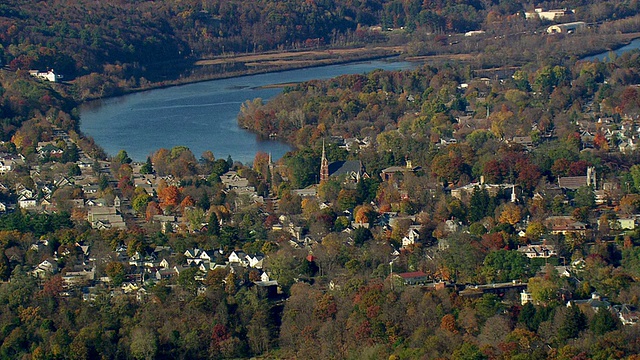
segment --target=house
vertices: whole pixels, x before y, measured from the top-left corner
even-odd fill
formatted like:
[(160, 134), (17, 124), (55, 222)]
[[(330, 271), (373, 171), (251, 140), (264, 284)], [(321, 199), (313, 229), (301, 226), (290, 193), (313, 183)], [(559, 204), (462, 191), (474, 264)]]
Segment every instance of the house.
[(427, 274), (421, 271), (414, 271), (416, 272), (396, 273), (393, 274), (394, 279), (402, 281), (404, 285), (413, 285), (424, 284), (427, 280)]
[(142, 302), (146, 301), (148, 297), (146, 289), (144, 287), (140, 287), (136, 292), (136, 301), (141, 302)]
[(212, 256), (206, 251), (196, 248), (186, 250), (184, 254), (186, 258), (187, 265), (191, 266), (193, 265), (210, 264), (214, 260)]
[(545, 221), (545, 226), (549, 229), (552, 235), (556, 235), (560, 234), (565, 235), (570, 233), (582, 235), (586, 235), (587, 224), (575, 220), (570, 216), (549, 216)]
[(13, 169), (13, 165), (14, 165), (13, 161), (1, 160), (0, 161), (0, 174), (4, 175), (12, 171)]
[(57, 262), (53, 259), (46, 259), (39, 264), (31, 271), (31, 275), (39, 279), (43, 279), (49, 275), (55, 274), (58, 270), (58, 266)]
[(317, 187), (316, 185), (312, 185), (308, 187), (303, 189), (299, 189), (291, 190), (292, 195), (297, 195), (303, 197), (316, 197), (317, 195)]
[(257, 293), (259, 297), (264, 298), (275, 298), (278, 294), (278, 282), (275, 280), (268, 281), (258, 281), (254, 282), (255, 287), (252, 287)]
[(62, 278), (64, 282), (67, 286), (71, 286), (80, 284), (88, 282), (95, 280), (95, 268), (86, 268), (81, 266), (77, 268), (73, 268), (72, 271), (67, 271)]
[(634, 137), (630, 138), (624, 139), (623, 140), (618, 146), (620, 152), (625, 153), (629, 153), (634, 151), (639, 148), (638, 147), (638, 140)]
[(178, 274), (173, 268), (168, 268), (166, 269), (159, 269), (155, 271), (154, 277), (159, 281), (164, 279), (168, 279)]
[(228, 258), (228, 262), (232, 264), (239, 264), (243, 266), (247, 266), (249, 263), (247, 259), (247, 254), (240, 250), (235, 250), (237, 251), (232, 251)]
[(595, 312), (599, 311), (601, 309), (609, 310), (611, 308), (611, 304), (600, 296), (597, 292), (591, 293), (591, 298), (584, 300), (571, 300), (567, 302), (567, 307), (576, 306), (583, 308), (589, 309), (589, 308)]
[(478, 35), (482, 35), (486, 33), (485, 31), (481, 30), (477, 30), (473, 31), (469, 31), (464, 34), (465, 37), (469, 37)]
[(41, 158), (45, 158), (48, 156), (54, 158), (60, 158), (62, 155), (64, 151), (56, 146), (50, 143), (49, 143), (44, 146), (40, 147), (37, 149), (39, 157)]
[(26, 196), (25, 195), (21, 195), (18, 199), (18, 206), (22, 209), (31, 209), (36, 207), (37, 205), (37, 201), (35, 198)]
[(612, 310), (617, 316), (623, 325), (631, 326), (637, 324), (640, 319), (640, 313), (634, 308), (631, 305), (624, 304), (620, 305), (613, 305)]
[(266, 282), (270, 281), (270, 279), (269, 275), (265, 272), (263, 272), (260, 277), (260, 281)]
[(162, 268), (163, 269), (168, 269), (170, 267), (170, 263), (165, 259), (164, 258), (158, 263), (158, 267)]
[(100, 229), (105, 229), (116, 228), (125, 229), (126, 225), (122, 217), (115, 207), (109, 207), (102, 206), (98, 207), (90, 207), (87, 212), (87, 221), (91, 224), (93, 228)]
[(513, 144), (521, 146), (527, 150), (532, 150), (534, 147), (533, 141), (531, 137), (532, 136), (514, 136), (509, 142), (509, 144)]
[(461, 201), (466, 202), (468, 201), (473, 193), (477, 189), (482, 190), (486, 190), (490, 196), (496, 196), (502, 189), (513, 188), (514, 185), (510, 184), (486, 184), (484, 181), (484, 176), (481, 176), (480, 181), (468, 184), (451, 190), (451, 196)]
[(349, 152), (357, 152), (362, 149), (367, 147), (370, 143), (370, 138), (366, 137), (365, 138), (361, 140), (356, 138), (348, 138), (343, 140), (344, 145), (339, 145), (339, 148), (343, 148)]
[(49, 241), (46, 239), (40, 239), (38, 240), (30, 246), (30, 250), (32, 250), (36, 252), (38, 252), (43, 249), (49, 245)]
[(99, 190), (99, 186), (94, 184), (86, 184), (82, 186), (82, 187), (84, 194), (96, 194)]
[(526, 303), (533, 302), (533, 298), (531, 293), (526, 291), (527, 290), (522, 290), (522, 291), (520, 294), (520, 299), (521, 305), (525, 305)]
[(408, 231), (407, 235), (403, 237), (402, 242), (402, 248), (406, 248), (410, 246), (415, 244), (419, 239), (420, 236), (419, 231), (419, 226), (411, 226)]
[(164, 234), (167, 230), (172, 231), (177, 225), (177, 220), (175, 216), (167, 215), (154, 215), (152, 218), (152, 222), (157, 223), (159, 223), (161, 227), (161, 230)]
[(41, 72), (37, 70), (29, 70), (30, 75), (39, 79), (52, 82), (56, 82), (63, 78), (63, 76), (55, 73), (53, 69), (52, 69), (45, 72)]
[(633, 218), (620, 218), (618, 219), (617, 220), (617, 227), (622, 230), (634, 230), (636, 225), (635, 223), (635, 219)]
[(219, 177), (223, 185), (224, 184), (226, 189), (232, 189), (243, 188), (249, 186), (249, 183), (248, 179), (239, 176), (236, 171), (229, 171)]
[(519, 246), (517, 251), (522, 253), (531, 259), (534, 258), (549, 258), (553, 256), (557, 256), (557, 253), (553, 245), (539, 244), (535, 245), (533, 244), (523, 246)]
[(248, 262), (249, 267), (260, 269), (262, 268), (264, 257), (264, 255), (260, 254), (255, 254), (253, 255), (246, 255), (246, 257), (245, 257)]

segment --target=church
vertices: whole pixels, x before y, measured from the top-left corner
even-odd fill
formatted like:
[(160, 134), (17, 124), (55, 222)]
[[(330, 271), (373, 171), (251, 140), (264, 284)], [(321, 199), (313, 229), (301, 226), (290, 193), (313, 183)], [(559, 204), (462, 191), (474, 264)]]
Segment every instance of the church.
[(329, 163), (326, 157), (324, 141), (323, 142), (323, 146), (320, 173), (320, 183), (333, 177), (340, 178), (344, 178), (344, 182), (349, 183), (358, 183), (363, 178), (367, 178), (368, 176), (361, 161), (359, 160), (338, 161)]

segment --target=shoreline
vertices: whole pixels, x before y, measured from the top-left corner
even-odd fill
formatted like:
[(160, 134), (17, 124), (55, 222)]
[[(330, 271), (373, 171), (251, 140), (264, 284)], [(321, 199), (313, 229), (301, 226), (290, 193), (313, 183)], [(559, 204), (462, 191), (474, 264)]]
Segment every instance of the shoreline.
[[(245, 62), (250, 66), (246, 70), (212, 73), (199, 77), (189, 76), (172, 80), (152, 83), (148, 86), (143, 88), (133, 88), (123, 89), (117, 93), (112, 95), (75, 100), (78, 105), (89, 102), (112, 98), (148, 91), (215, 80), (229, 79), (261, 74), (276, 73), (294, 70), (315, 68), (327, 66), (403, 57), (402, 61), (417, 63), (425, 63), (429, 61), (441, 61), (445, 60), (468, 61), (474, 59), (475, 53), (460, 53), (408, 56), (404, 47), (379, 47), (371, 49), (367, 52), (365, 48), (347, 49), (332, 49), (320, 50), (332, 56), (339, 56), (334, 58), (320, 58), (301, 61), (297, 60), (287, 63), (287, 58), (297, 58), (302, 53), (309, 53), (318, 52), (319, 50), (308, 50), (297, 52), (288, 51), (279, 53), (242, 54), (230, 57), (226, 56), (209, 59), (199, 59), (192, 62), (191, 69), (212, 65), (207, 62), (214, 62), (218, 65), (243, 63), (245, 59), (249, 60), (256, 57), (273, 57), (270, 61), (283, 61), (282, 65), (266, 65), (262, 67), (256, 66), (254, 62)], [(581, 55), (580, 59), (606, 52), (615, 51), (629, 44), (633, 41), (640, 38), (640, 32), (622, 34), (623, 40), (608, 49)], [(344, 58), (340, 55), (339, 50), (354, 52), (363, 51), (362, 57), (356, 55), (351, 58)], [(280, 84), (273, 84), (265, 87), (284, 87), (292, 84), (285, 82)], [(376, 53), (376, 50), (386, 52), (385, 54)]]
[[(291, 66), (283, 65), (277, 68), (269, 67), (265, 67), (261, 69), (256, 68), (247, 70), (213, 74), (202, 78), (197, 78), (187, 77), (167, 82), (161, 82), (153, 83), (149, 86), (144, 88), (137, 88), (123, 89), (119, 93), (107, 96), (88, 98), (76, 101), (78, 105), (85, 103), (123, 96), (142, 92), (198, 83), (209, 81), (237, 78), (248, 76), (263, 74), (284, 72), (294, 70), (317, 68), (326, 66), (337, 65), (401, 57), (402, 53), (394, 54), (375, 54), (347, 59), (321, 59), (313, 61), (311, 59), (308, 64), (291, 64)], [(406, 60), (404, 61), (421, 63), (423, 61), (415, 60)], [(272, 85), (279, 87), (277, 83)]]

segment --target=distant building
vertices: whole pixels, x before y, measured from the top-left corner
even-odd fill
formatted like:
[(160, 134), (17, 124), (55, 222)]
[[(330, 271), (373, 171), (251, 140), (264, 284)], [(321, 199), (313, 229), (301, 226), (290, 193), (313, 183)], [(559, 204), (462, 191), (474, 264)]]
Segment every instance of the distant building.
[(465, 36), (468, 37), (479, 35), (481, 35), (485, 34), (485, 31), (481, 30), (478, 30), (474, 31), (469, 31), (465, 33)]
[(539, 244), (535, 245), (531, 244), (524, 246), (519, 246), (517, 250), (518, 252), (522, 253), (529, 258), (548, 258), (553, 256), (557, 256), (557, 253), (553, 245)]
[(56, 82), (63, 78), (63, 76), (61, 75), (55, 74), (54, 70), (52, 69), (46, 72), (41, 72), (37, 70), (31, 70), (29, 71), (30, 75), (39, 79), (52, 82)]
[(380, 175), (383, 181), (388, 181), (393, 179), (396, 174), (401, 174), (403, 175), (407, 173), (414, 173), (422, 169), (418, 166), (413, 166), (411, 161), (407, 159), (405, 167), (399, 166), (393, 166), (383, 169)]
[(563, 189), (576, 190), (581, 187), (586, 186), (591, 186), (595, 189), (597, 188), (596, 175), (595, 167), (588, 167), (586, 176), (558, 177), (558, 186)]
[(537, 8), (532, 12), (525, 12), (525, 19), (537, 19), (549, 21), (557, 21), (564, 17), (573, 16), (576, 12), (573, 10), (567, 10), (566, 8), (562, 9), (545, 10), (542, 8)]
[(570, 34), (584, 29), (586, 27), (586, 23), (582, 22), (572, 22), (570, 23), (558, 24), (547, 27), (547, 33), (551, 34), (560, 33)]
[(325, 181), (332, 177), (346, 177), (345, 182), (356, 183), (362, 178), (368, 177), (364, 169), (362, 162), (358, 160), (340, 161), (329, 163), (326, 157), (324, 143), (323, 141), (323, 147), (320, 172), (320, 182)]
[(427, 274), (421, 271), (415, 271), (417, 272), (397, 273), (393, 274), (394, 280), (397, 279), (401, 280), (405, 285), (411, 285), (424, 284), (427, 280)]

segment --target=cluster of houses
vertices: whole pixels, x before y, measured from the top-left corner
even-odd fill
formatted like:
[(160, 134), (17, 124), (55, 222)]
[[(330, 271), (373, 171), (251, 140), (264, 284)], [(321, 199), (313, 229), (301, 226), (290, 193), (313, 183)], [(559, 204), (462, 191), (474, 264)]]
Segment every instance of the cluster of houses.
[(220, 175), (220, 179), (225, 188), (227, 192), (232, 190), (238, 195), (240, 199), (246, 198), (251, 203), (255, 203), (264, 204), (264, 197), (258, 194), (254, 186), (251, 186), (248, 179), (242, 177), (235, 171), (229, 171), (221, 176)]
[[(183, 271), (193, 268), (198, 269), (195, 279), (202, 282), (209, 270), (221, 269), (233, 273), (238, 273), (253, 269), (261, 275), (251, 283), (262, 288), (274, 288), (266, 290), (271, 293), (277, 292), (278, 282), (270, 279), (268, 274), (263, 269), (264, 254), (247, 254), (242, 251), (236, 251), (226, 254), (221, 250), (208, 251), (197, 248), (188, 249), (180, 256), (168, 246), (158, 246), (152, 251), (148, 253), (135, 252), (130, 257), (126, 246), (119, 246), (115, 251), (101, 255), (101, 259), (97, 259), (90, 251), (89, 247), (78, 243), (73, 246), (67, 247), (62, 253), (54, 252), (54, 256), (45, 259), (39, 263), (30, 271), (31, 275), (42, 281), (56, 274), (61, 274), (64, 290), (63, 295), (69, 295), (74, 292), (82, 292), (85, 300), (95, 299), (95, 294), (113, 283), (113, 278), (96, 276), (96, 269), (98, 262), (109, 258), (128, 265), (124, 280), (119, 287), (110, 286), (113, 295), (133, 295), (139, 300), (146, 299), (146, 287), (159, 281), (178, 277)], [(31, 246), (31, 251), (38, 252), (49, 245), (49, 240), (41, 239)], [(59, 262), (74, 263), (70, 266), (60, 267)], [(204, 291), (205, 287), (201, 285), (199, 291)]]

